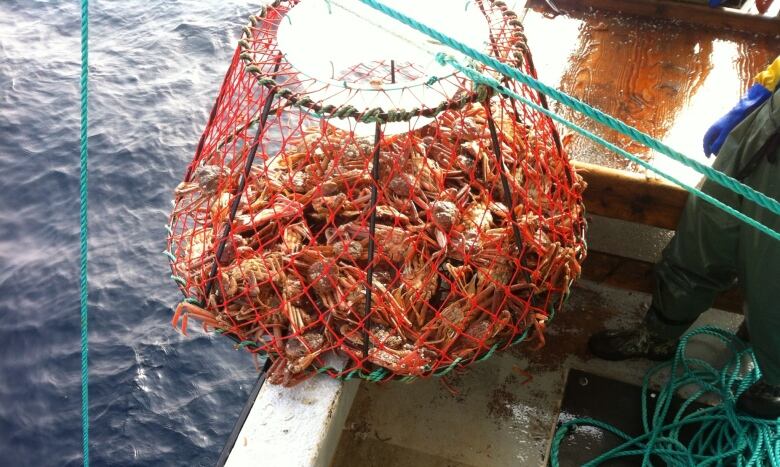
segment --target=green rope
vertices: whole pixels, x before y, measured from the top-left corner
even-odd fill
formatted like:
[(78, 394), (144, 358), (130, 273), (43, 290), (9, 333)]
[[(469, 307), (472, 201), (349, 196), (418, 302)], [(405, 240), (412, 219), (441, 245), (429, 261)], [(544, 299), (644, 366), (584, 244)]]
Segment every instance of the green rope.
[(446, 45), (510, 78), (528, 86), (553, 98), (565, 105), (612, 129), (617, 131), (650, 148), (705, 175), (709, 179), (780, 216), (780, 203), (719, 171), (689, 158), (661, 142), (587, 104), (548, 86), (519, 70), (474, 49), (415, 20), (375, 0), (360, 0), (361, 2)]
[(88, 0), (81, 0), (81, 67), (80, 90), (81, 115), (80, 138), (81, 147), (80, 156), (80, 297), (81, 341), (81, 390), (82, 404), (81, 409), (83, 462), (85, 467), (89, 465), (88, 367), (88, 273), (87, 266), (88, 244), (88, 222), (87, 207), (88, 181), (87, 177), (88, 147), (87, 131), (88, 125)]
[[(645, 375), (642, 387), (642, 420), (644, 433), (635, 438), (608, 424), (589, 418), (573, 419), (561, 425), (554, 436), (551, 449), (550, 462), (553, 467), (559, 466), (560, 446), (570, 431), (581, 426), (591, 426), (612, 434), (622, 440), (621, 444), (584, 464), (586, 467), (598, 465), (608, 460), (632, 456), (642, 456), (642, 466), (650, 465), (651, 455), (659, 458), (669, 466), (673, 467), (714, 465), (755, 466), (769, 465), (780, 466), (780, 420), (759, 419), (738, 413), (735, 407), (737, 398), (760, 378), (760, 372), (751, 349), (729, 332), (711, 327), (703, 327), (690, 332), (681, 339), (674, 359), (653, 368)], [(710, 336), (721, 340), (730, 352), (730, 357), (725, 365), (719, 369), (702, 360), (686, 356), (686, 349), (691, 339), (697, 336)], [(657, 396), (655, 409), (650, 413), (647, 403), (651, 396), (650, 381), (660, 373), (669, 371), (669, 379)], [(677, 392), (684, 387), (688, 389), (694, 388), (694, 394), (683, 403), (676, 413), (670, 413), (670, 406)], [(705, 395), (714, 396), (720, 401), (717, 405), (691, 411), (690, 406)], [(681, 431), (687, 427), (696, 427), (695, 435), (685, 444), (681, 442)], [(751, 362), (752, 367), (746, 368), (745, 362)]]
[(638, 157), (620, 148), (589, 131), (508, 89), (496, 80), (461, 64), (451, 57), (439, 54), (436, 59), (442, 64), (448, 64), (465, 74), (469, 78), (477, 83), (492, 87), (501, 93), (513, 98), (534, 109), (616, 153), (680, 186), (694, 195), (713, 205), (744, 222), (780, 241), (780, 233), (774, 230), (695, 187), (689, 185)]

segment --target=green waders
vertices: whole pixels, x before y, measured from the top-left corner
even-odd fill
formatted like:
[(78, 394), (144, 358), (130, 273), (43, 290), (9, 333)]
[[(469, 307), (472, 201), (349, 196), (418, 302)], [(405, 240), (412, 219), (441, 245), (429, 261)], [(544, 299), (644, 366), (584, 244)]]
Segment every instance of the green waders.
[[(750, 339), (765, 381), (774, 385), (780, 384), (780, 250), (780, 242), (700, 199), (690, 195), (675, 235), (664, 251), (662, 260), (656, 267), (656, 286), (652, 306), (656, 313), (648, 313), (647, 323), (653, 333), (667, 337), (679, 337), (701, 313), (711, 307), (717, 294), (731, 287), (737, 279), (744, 292), (745, 300), (745, 313)], [(780, 201), (780, 92), (775, 92), (764, 105), (752, 113), (731, 132), (712, 166), (772, 198)], [(712, 181), (705, 180), (702, 186), (703, 191), (775, 230), (780, 232), (780, 217), (760, 207)]]

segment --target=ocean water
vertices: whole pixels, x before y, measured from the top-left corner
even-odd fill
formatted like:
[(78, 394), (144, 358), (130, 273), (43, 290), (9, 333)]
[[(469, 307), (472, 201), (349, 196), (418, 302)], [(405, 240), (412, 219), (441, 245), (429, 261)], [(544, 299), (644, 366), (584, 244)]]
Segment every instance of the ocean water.
[[(180, 297), (171, 279), (163, 251), (172, 190), (183, 177), (225, 72), (245, 17), (257, 9), (259, 2), (210, 0), (91, 2), (89, 167), (90, 261), (90, 441), (92, 465), (213, 465), (257, 375), (249, 354), (233, 350), (228, 339), (208, 336), (193, 327), (189, 338), (177, 334), (170, 325), (171, 309)], [(78, 246), (79, 95), (79, 7), (77, 1), (3, 0), (0, 4), (0, 307), (0, 465), (30, 466), (77, 465), (81, 462)]]

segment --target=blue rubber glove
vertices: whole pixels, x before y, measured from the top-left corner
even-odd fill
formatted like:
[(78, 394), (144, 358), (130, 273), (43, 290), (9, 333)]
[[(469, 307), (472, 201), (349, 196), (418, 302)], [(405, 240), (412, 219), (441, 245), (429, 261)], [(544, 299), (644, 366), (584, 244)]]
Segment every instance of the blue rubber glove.
[(754, 84), (742, 98), (735, 107), (713, 124), (704, 135), (703, 144), (704, 153), (708, 157), (712, 154), (717, 154), (729, 134), (740, 122), (757, 108), (771, 96), (771, 92), (760, 84)]
[(713, 8), (717, 7), (722, 4), (725, 0), (709, 0), (709, 6)]

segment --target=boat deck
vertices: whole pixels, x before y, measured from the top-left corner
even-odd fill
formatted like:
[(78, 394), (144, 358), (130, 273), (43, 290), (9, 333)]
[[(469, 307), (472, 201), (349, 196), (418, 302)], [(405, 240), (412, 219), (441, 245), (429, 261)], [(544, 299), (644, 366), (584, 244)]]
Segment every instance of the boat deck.
[[(558, 418), (568, 370), (573, 368), (639, 386), (646, 371), (654, 364), (641, 359), (615, 363), (589, 357), (585, 348), (589, 335), (606, 327), (625, 325), (639, 320), (647, 299), (645, 295), (582, 283), (572, 294), (563, 313), (558, 314), (549, 328), (546, 347), (536, 352), (523, 345), (474, 366), (466, 373), (448, 378), (418, 381), (411, 384), (394, 383), (381, 385), (361, 383), (342, 433), (332, 467), (471, 466), (545, 466), (552, 435)], [(711, 309), (702, 316), (697, 325), (711, 324), (734, 330), (740, 323), (741, 315)], [(698, 350), (704, 354), (710, 353), (706, 346)]]
[[(265, 386), (258, 399), (263, 415), (246, 421), (226, 466), (239, 466), (262, 457), (266, 465), (371, 466), (545, 466), (569, 370), (573, 368), (637, 385), (652, 363), (640, 360), (612, 364), (587, 356), (586, 341), (594, 331), (638, 321), (649, 299), (648, 294), (607, 287), (614, 282), (579, 281), (566, 305), (547, 329), (547, 346), (537, 351), (523, 344), (473, 366), (466, 373), (403, 384), (340, 383), (319, 376), (291, 390)], [(708, 126), (735, 103), (758, 72), (777, 55), (777, 37), (721, 30), (585, 10), (551, 18), (534, 9), (521, 14), (540, 79), (640, 129), (705, 163), (699, 143)], [(592, 252), (601, 252), (650, 263), (656, 261), (671, 231), (591, 214), (587, 241)], [(573, 159), (631, 171), (637, 168), (586, 141), (564, 134), (563, 141)], [(555, 110), (694, 184), (698, 177), (678, 165), (656, 160), (653, 154), (553, 104)], [(742, 319), (740, 315), (714, 309), (704, 314), (697, 324), (713, 324), (733, 331)], [(712, 356), (718, 351), (704, 343), (692, 351)], [(299, 429), (302, 425), (318, 428), (314, 431)], [(637, 0), (627, 0), (626, 4), (650, 3)], [(673, 217), (659, 224), (674, 225)]]

